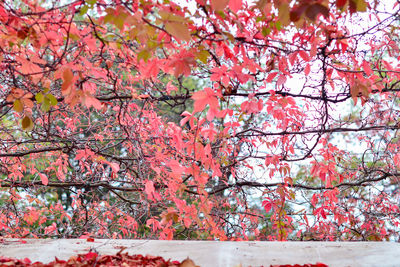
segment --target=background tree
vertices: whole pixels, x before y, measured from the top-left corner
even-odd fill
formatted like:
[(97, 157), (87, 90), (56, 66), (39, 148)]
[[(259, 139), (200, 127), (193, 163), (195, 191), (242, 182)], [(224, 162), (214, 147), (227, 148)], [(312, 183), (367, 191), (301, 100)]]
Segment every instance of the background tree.
[(302, 240), (398, 240), (399, 201), (398, 74), (398, 2), (381, 4), (377, 1), (351, 0), (285, 1), (198, 0), (180, 3), (168, 1), (122, 1), (84, 0), (56, 2), (25, 1), (3, 1), (0, 5), (0, 136), (2, 141), (0, 145), (0, 234), (10, 237), (76, 237), (80, 236), (142, 238)]

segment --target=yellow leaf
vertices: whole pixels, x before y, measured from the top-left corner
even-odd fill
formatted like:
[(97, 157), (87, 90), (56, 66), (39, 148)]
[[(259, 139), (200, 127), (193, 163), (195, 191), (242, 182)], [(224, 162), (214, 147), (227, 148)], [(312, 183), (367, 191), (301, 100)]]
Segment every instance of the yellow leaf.
[(283, 26), (286, 26), (290, 24), (290, 8), (288, 3), (281, 3), (278, 8), (278, 12), (279, 12), (278, 16), (278, 20), (280, 21)]
[(40, 92), (37, 94), (36, 94), (35, 98), (38, 103), (44, 102), (43, 101), (44, 99), (44, 95)]
[(25, 115), (23, 119), (21, 121), (22, 128), (27, 131), (31, 131), (32, 130), (34, 125), (32, 120), (29, 116)]
[(181, 16), (169, 13), (169, 12), (161, 10), (160, 12), (159, 10), (159, 14), (162, 20), (165, 21), (172, 22), (187, 23), (187, 19)]
[(235, 40), (235, 38), (231, 33), (227, 32), (222, 32), (222, 34), (226, 37), (232, 42), (236, 41)]
[(146, 63), (151, 56), (151, 53), (146, 49), (138, 53), (137, 58), (138, 63), (142, 58), (145, 61)]
[(69, 36), (70, 39), (74, 41), (77, 41), (81, 39), (82, 38), (78, 35), (73, 33), (70, 33)]
[(207, 63), (207, 60), (210, 55), (210, 53), (206, 50), (202, 50), (198, 53), (197, 58), (205, 64)]
[(120, 15), (117, 17), (115, 17), (114, 21), (112, 22), (116, 25), (118, 29), (122, 31), (124, 26), (124, 21), (125, 17)]
[(13, 108), (16, 112), (21, 113), (23, 110), (23, 106), (22, 102), (18, 99), (16, 99), (13, 104)]
[(166, 29), (168, 33), (172, 34), (173, 36), (181, 40), (188, 42), (192, 39), (191, 38), (189, 30), (186, 24), (175, 22), (167, 22), (165, 25), (165, 29)]
[(212, 8), (216, 11), (223, 11), (227, 6), (229, 2), (229, 0), (211, 0), (211, 4)]
[(363, 12), (367, 11), (367, 4), (365, 0), (357, 0), (356, 3), (356, 7), (357, 5), (356, 10), (359, 12)]

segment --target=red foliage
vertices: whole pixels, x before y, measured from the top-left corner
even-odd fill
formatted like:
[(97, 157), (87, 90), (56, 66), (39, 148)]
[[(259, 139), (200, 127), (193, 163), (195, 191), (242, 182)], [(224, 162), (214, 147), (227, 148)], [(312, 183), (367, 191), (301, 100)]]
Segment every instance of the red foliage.
[[(0, 257), (0, 267), (12, 266), (21, 267), (50, 267), (55, 266), (59, 267), (76, 266), (105, 266), (128, 266), (133, 267), (148, 266), (183, 267), (197, 267), (193, 261), (188, 258), (182, 262), (176, 261), (165, 260), (161, 257), (134, 255), (133, 256), (126, 253), (118, 253), (115, 255), (99, 255), (94, 252), (89, 252), (89, 253), (71, 257), (68, 261), (56, 259), (56, 260), (46, 264), (39, 262), (32, 263), (28, 258), (21, 260), (10, 258)], [(297, 264), (291, 265), (271, 265), (271, 267), (328, 267), (328, 265), (321, 263), (314, 264), (307, 264), (301, 265)]]
[(160, 239), (269, 240), (399, 240), (400, 221), (398, 201), (400, 196), (399, 85), (400, 71), (398, 52), (399, 48), (398, 1), (392, 7), (385, 1), (347, 0), (263, 0), (251, 1), (229, 0), (163, 1), (146, 0), (136, 1), (79, 0), (75, 1), (23, 1), (0, 1), (0, 225), (0, 235), (8, 237), (156, 238)]
[(182, 262), (176, 261), (165, 260), (161, 257), (137, 255), (130, 255), (127, 253), (118, 253), (115, 255), (99, 255), (94, 252), (89, 252), (89, 253), (71, 257), (67, 260), (60, 260), (56, 258), (54, 261), (46, 264), (39, 262), (32, 263), (28, 258), (21, 260), (10, 258), (0, 257), (0, 267), (10, 266), (29, 267), (48, 267), (55, 266), (59, 267), (76, 266), (82, 266), (80, 267), (89, 266), (132, 266), (136, 267), (143, 266), (165, 266), (176, 267), (180, 266), (191, 267), (196, 267), (191, 260), (187, 259)]
[(328, 265), (321, 263), (318, 263), (314, 264), (307, 264), (301, 265), (297, 264), (291, 265), (271, 265), (271, 267), (328, 267)]

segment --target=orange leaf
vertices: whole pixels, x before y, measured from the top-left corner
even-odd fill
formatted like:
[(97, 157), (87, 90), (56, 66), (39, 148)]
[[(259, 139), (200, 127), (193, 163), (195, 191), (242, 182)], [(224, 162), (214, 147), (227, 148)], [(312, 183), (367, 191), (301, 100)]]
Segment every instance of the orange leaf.
[(63, 80), (64, 82), (61, 89), (63, 90), (61, 91), (65, 91), (72, 85), (73, 79), (73, 74), (71, 70), (71, 69), (67, 68), (69, 69), (65, 69), (63, 73)]
[(189, 258), (188, 258), (184, 260), (179, 266), (182, 267), (199, 267)]
[(166, 28), (167, 32), (171, 34), (175, 37), (181, 40), (188, 42), (191, 40), (190, 32), (187, 25), (183, 23), (175, 22), (167, 22), (165, 25), (165, 30)]
[(228, 4), (229, 2), (229, 0), (211, 0), (211, 4), (212, 8), (216, 11), (223, 11)]

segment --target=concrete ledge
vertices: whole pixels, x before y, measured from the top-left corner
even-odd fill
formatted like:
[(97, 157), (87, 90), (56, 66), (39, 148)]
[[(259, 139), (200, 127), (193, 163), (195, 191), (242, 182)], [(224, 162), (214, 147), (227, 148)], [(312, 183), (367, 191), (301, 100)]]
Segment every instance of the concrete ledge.
[(385, 242), (229, 242), (207, 241), (175, 241), (95, 239), (93, 243), (83, 239), (61, 239), (57, 240), (43, 239), (25, 239), (25, 245), (16, 239), (4, 239), (0, 244), (0, 255), (9, 257), (22, 258), (28, 257), (33, 261), (39, 261), (46, 263), (53, 261), (55, 256), (61, 259), (67, 259), (71, 256), (81, 253), (87, 253), (90, 249), (94, 249), (101, 254), (114, 254), (123, 248), (130, 254), (152, 255), (180, 261), (189, 257), (199, 266), (210, 267), (218, 266), (225, 267), (236, 266), (240, 264), (244, 266), (268, 266), (272, 264), (303, 264), (320, 262), (332, 266), (400, 266), (400, 244)]

